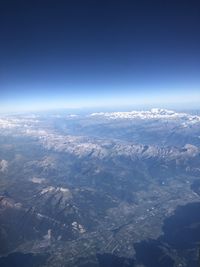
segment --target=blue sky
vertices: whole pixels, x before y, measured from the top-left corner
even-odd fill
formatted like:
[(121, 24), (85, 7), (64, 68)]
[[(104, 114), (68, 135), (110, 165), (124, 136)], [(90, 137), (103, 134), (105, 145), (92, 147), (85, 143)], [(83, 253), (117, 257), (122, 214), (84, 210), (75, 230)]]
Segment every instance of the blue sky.
[(0, 3), (0, 94), (0, 112), (9, 111), (75, 107), (89, 107), (134, 106), (172, 106), (197, 108), (200, 103), (200, 27), (200, 5), (195, 1), (186, 1), (170, 0), (165, 3), (161, 1), (110, 1), (92, 1), (88, 0), (84, 1), (23, 1), (17, 2), (9, 0)]

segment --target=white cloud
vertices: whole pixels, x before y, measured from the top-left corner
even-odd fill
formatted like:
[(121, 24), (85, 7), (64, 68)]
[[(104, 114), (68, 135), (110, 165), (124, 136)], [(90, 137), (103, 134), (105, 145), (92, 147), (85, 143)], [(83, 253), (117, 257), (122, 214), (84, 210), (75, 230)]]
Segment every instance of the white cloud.
[(5, 160), (1, 160), (0, 163), (0, 172), (5, 172), (7, 170), (8, 166), (8, 162)]

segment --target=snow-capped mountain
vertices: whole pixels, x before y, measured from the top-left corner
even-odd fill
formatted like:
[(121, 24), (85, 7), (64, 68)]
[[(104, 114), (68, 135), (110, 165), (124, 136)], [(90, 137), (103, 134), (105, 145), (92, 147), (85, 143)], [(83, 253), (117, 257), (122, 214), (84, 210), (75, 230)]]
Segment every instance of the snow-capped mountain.
[(92, 117), (105, 117), (111, 119), (179, 119), (193, 123), (200, 122), (200, 116), (195, 116), (190, 114), (184, 113), (179, 113), (172, 110), (162, 109), (157, 108), (153, 108), (149, 111), (140, 111), (120, 112), (107, 112), (93, 113), (89, 115)]

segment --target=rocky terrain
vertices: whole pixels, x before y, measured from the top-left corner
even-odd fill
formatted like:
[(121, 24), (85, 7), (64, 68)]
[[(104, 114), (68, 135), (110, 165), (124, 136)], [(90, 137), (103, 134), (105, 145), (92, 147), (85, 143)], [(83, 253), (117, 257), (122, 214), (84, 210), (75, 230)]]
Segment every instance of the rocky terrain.
[(200, 219), (194, 214), (200, 214), (200, 116), (193, 114), (157, 109), (153, 109), (149, 111), (115, 112), (83, 114), (37, 114), (5, 115), (0, 118), (0, 266), (17, 266), (26, 259), (36, 266), (65, 266), (86, 267), (94, 266), (172, 267), (198, 266), (198, 243), (200, 239)]

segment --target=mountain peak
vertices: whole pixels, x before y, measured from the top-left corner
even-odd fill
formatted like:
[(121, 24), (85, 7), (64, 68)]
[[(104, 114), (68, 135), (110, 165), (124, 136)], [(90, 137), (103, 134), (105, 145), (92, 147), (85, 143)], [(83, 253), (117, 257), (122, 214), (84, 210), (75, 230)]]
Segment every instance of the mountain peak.
[(182, 122), (184, 122), (195, 123), (200, 122), (200, 116), (196, 116), (189, 114), (180, 112), (176, 112), (172, 110), (163, 109), (157, 108), (153, 108), (150, 110), (133, 111), (127, 112), (105, 112), (94, 113), (90, 114), (90, 116), (107, 117), (105, 118), (112, 119), (162, 119), (166, 120), (171, 119), (178, 119)]

